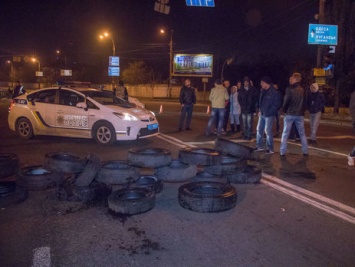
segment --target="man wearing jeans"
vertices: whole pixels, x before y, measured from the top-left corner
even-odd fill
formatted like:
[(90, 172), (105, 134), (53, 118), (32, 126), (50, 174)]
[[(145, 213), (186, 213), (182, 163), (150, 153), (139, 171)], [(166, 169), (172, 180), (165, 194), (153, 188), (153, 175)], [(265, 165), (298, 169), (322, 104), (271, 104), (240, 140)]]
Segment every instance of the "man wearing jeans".
[(223, 128), (223, 120), (225, 113), (225, 105), (227, 100), (229, 100), (229, 97), (227, 89), (223, 86), (221, 80), (217, 79), (215, 82), (215, 86), (211, 91), (209, 98), (211, 102), (212, 109), (210, 118), (208, 122), (207, 128), (205, 134), (208, 137), (211, 133), (211, 128), (218, 115), (218, 119), (219, 118), (218, 122), (217, 137), (221, 136)]
[(266, 141), (267, 149), (265, 152), (268, 154), (274, 154), (274, 146), (272, 128), (274, 119), (278, 111), (280, 104), (280, 95), (272, 85), (271, 77), (266, 76), (261, 79), (261, 86), (262, 90), (259, 99), (259, 111), (258, 116), (259, 116), (257, 128), (256, 143), (256, 151), (264, 151), (264, 146), (263, 141), (264, 131), (266, 134)]
[(181, 106), (181, 110), (179, 126), (179, 131), (182, 131), (183, 126), (186, 115), (187, 115), (186, 124), (186, 130), (191, 130), (190, 126), (193, 110), (194, 105), (196, 102), (196, 97), (195, 90), (192, 86), (191, 88), (191, 83), (190, 79), (186, 79), (185, 82), (185, 86), (182, 87), (180, 91), (180, 96), (179, 98)]
[(304, 114), (306, 102), (306, 95), (303, 87), (301, 84), (302, 77), (300, 73), (293, 73), (289, 80), (290, 86), (286, 88), (283, 104), (283, 111), (285, 112), (284, 121), (284, 126), (281, 141), (280, 151), (280, 155), (281, 159), (286, 159), (285, 155), (287, 150), (287, 141), (293, 122), (298, 130), (300, 140), (302, 145), (302, 151), (304, 156), (307, 157), (308, 155), (308, 148), (307, 139), (305, 134), (304, 121)]

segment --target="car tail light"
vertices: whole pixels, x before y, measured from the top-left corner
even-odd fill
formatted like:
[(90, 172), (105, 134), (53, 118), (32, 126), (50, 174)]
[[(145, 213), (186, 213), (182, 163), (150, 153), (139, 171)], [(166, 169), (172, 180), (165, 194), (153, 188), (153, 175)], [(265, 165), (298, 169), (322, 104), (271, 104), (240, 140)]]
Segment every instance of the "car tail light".
[(14, 100), (11, 100), (9, 107), (9, 111), (11, 111), (11, 110), (14, 105)]

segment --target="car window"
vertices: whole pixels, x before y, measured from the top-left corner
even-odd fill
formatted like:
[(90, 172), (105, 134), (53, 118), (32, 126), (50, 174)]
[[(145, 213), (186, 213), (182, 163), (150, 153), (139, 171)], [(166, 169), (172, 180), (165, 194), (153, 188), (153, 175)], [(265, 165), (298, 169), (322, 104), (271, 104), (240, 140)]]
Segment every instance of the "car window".
[(28, 100), (43, 103), (54, 103), (55, 101), (56, 90), (54, 89), (50, 89), (52, 90), (46, 90), (40, 91), (36, 93), (31, 95), (32, 96), (28, 98), (30, 99)]
[(89, 109), (99, 109), (99, 107), (98, 107), (93, 103), (89, 100), (88, 99), (86, 100), (87, 106)]
[(72, 91), (61, 89), (59, 93), (59, 104), (63, 105), (72, 106), (76, 106), (76, 104), (80, 102), (84, 102), (84, 97)]

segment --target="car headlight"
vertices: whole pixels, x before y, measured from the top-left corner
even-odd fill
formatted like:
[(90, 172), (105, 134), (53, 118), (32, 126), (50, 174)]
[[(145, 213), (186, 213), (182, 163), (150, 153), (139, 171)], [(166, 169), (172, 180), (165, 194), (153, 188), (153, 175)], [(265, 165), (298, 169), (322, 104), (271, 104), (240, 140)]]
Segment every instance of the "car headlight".
[(138, 118), (135, 116), (128, 113), (124, 113), (114, 112), (113, 114), (120, 118), (121, 119), (128, 121), (138, 121)]

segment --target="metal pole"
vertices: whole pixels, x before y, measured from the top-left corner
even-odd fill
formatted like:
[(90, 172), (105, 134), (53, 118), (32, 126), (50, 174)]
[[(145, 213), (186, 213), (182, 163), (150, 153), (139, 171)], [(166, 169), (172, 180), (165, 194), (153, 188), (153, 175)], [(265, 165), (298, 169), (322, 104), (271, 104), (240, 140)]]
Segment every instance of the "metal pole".
[[(326, 0), (319, 0), (319, 16), (318, 20), (319, 24), (324, 24), (325, 22), (325, 4)], [(322, 67), (322, 61), (323, 51), (323, 47), (320, 45), (318, 45), (317, 50), (317, 66), (318, 68)]]
[(169, 91), (169, 96), (171, 99), (171, 89), (172, 91), (171, 87), (172, 73), (173, 55), (173, 34), (174, 30), (172, 28), (171, 32), (170, 39), (169, 47), (170, 45), (170, 54), (169, 71), (169, 79), (168, 83)]

